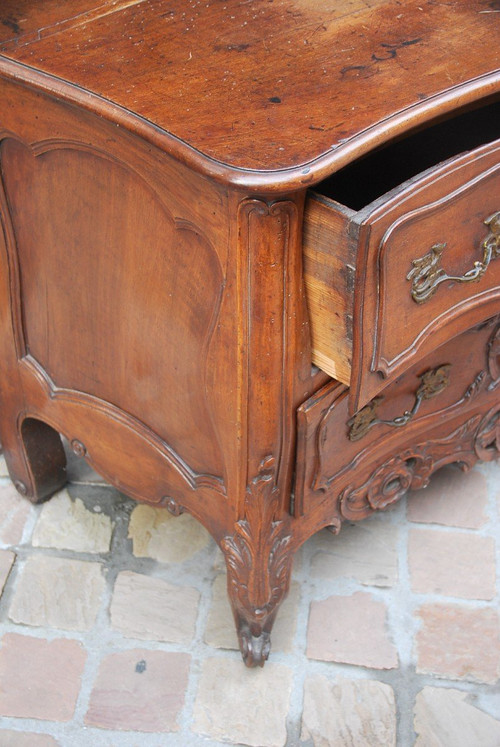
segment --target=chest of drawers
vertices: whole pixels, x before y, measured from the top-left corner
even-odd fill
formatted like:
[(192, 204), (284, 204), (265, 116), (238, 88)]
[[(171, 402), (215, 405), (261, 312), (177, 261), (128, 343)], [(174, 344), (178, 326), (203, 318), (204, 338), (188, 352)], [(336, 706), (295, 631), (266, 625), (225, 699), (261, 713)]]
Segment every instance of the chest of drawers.
[(249, 666), (262, 665), (268, 656), (273, 620), (288, 588), (294, 551), (314, 533), (387, 507), (408, 489), (422, 487), (436, 468), (455, 461), (463, 467), (498, 457), (500, 440), (500, 26), (498, 2), (404, 2), (382, 0), (310, 3), (306, 0), (192, 5), (161, 0), (5, 1), (0, 11), (0, 435), (10, 473), (19, 491), (33, 501), (46, 499), (65, 482), (65, 461), (59, 433), (111, 483), (138, 500), (167, 507), (175, 515), (187, 510), (208, 528), (226, 556), (230, 596), (244, 660)]

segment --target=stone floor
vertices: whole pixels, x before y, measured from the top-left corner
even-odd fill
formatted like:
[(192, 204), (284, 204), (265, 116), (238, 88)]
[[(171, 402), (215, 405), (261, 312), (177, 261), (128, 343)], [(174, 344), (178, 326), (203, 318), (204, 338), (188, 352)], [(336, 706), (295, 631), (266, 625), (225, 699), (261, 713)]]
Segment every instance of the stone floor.
[(83, 462), (71, 460), (69, 487), (43, 506), (33, 507), (15, 493), (0, 462), (0, 685), (0, 747), (135, 747), (249, 745), (260, 747), (325, 746), (386, 747), (491, 747), (500, 745), (500, 652), (498, 602), (500, 589), (500, 465), (480, 465), (466, 475), (450, 467), (437, 474), (427, 490), (415, 493), (392, 510), (355, 525), (346, 525), (337, 538), (326, 531), (308, 541), (297, 558), (291, 593), (275, 626), (271, 659), (263, 670), (245, 670), (236, 647), (225, 590), (225, 575), (220, 553), (206, 531), (187, 515), (174, 519), (167, 512), (136, 504), (102, 482)]

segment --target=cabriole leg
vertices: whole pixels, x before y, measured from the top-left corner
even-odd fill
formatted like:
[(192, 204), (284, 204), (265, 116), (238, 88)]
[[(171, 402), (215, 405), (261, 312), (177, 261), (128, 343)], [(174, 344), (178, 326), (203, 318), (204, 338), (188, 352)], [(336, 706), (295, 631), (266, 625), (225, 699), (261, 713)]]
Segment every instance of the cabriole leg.
[(279, 606), (288, 592), (292, 566), (292, 538), (288, 528), (288, 521), (275, 519), (279, 493), (274, 483), (272, 475), (261, 474), (248, 487), (245, 505), (245, 518), (236, 523), (234, 534), (223, 539), (221, 548), (225, 555), (228, 572), (228, 592), (234, 615), (243, 660), (248, 667), (263, 666), (269, 655), (271, 646), (270, 634)]

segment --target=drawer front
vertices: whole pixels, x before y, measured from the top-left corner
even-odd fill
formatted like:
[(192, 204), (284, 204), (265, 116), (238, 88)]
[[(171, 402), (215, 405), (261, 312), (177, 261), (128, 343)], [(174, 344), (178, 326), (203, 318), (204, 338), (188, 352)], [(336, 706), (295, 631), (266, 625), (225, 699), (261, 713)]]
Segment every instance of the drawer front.
[(351, 377), (351, 411), (357, 411), (376, 395), (384, 386), (438, 346), (470, 327), (490, 317), (500, 310), (500, 147), (498, 141), (445, 164), (407, 185), (399, 192), (364, 214), (358, 214), (359, 232), (354, 320), (353, 358)]
[[(455, 461), (468, 463), (464, 442), (473, 438), (476, 456), (484, 460), (497, 456), (497, 451), (489, 442), (495, 438), (486, 415), (493, 407), (499, 409), (500, 371), (500, 315), (471, 329), (429, 354), (352, 417), (349, 411), (349, 388), (331, 381), (299, 408), (295, 506), (297, 514), (314, 515), (322, 505), (331, 506), (331, 501), (351, 496), (339, 509), (344, 518), (359, 518), (396, 500), (405, 486), (384, 476), (392, 474), (391, 470), (381, 469), (389, 453), (399, 465), (397, 456), (408, 450), (408, 466), (400, 465), (403, 470), (420, 469), (422, 479), (442, 463)], [(350, 490), (357, 484), (361, 485), (380, 466), (380, 483), (375, 481), (369, 503), (366, 492)], [(421, 449), (408, 449), (415, 444), (424, 444)], [(437, 441), (429, 434), (439, 431)], [(469, 424), (465, 430), (460, 430), (463, 423)]]

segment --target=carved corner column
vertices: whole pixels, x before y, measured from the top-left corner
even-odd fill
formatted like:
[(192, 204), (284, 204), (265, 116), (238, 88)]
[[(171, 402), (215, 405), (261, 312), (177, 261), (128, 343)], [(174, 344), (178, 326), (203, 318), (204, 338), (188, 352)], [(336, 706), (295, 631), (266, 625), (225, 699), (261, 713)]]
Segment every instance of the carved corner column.
[(311, 370), (308, 348), (307, 316), (302, 284), (301, 257), (301, 223), (303, 204), (300, 194), (296, 199), (263, 200), (245, 199), (237, 204), (237, 282), (239, 366), (238, 372), (240, 413), (239, 424), (239, 474), (235, 488), (237, 513), (233, 531), (222, 538), (220, 545), (225, 555), (228, 571), (228, 591), (233, 609), (243, 658), (248, 666), (263, 666), (270, 649), (270, 633), (278, 608), (289, 588), (293, 552), (297, 545), (291, 513), (291, 485), (295, 446), (295, 407), (306, 397)]

